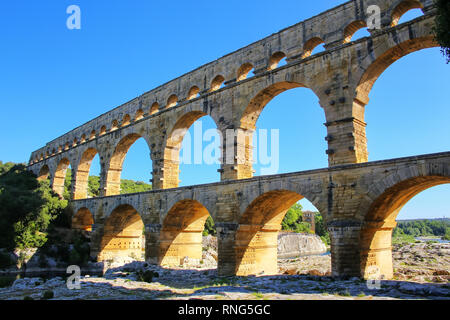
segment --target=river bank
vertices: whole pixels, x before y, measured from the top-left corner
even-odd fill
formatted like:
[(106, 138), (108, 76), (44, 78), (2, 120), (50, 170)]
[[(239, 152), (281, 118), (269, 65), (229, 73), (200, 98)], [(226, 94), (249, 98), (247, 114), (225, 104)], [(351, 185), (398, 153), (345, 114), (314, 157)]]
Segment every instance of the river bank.
[(204, 251), (204, 262), (196, 266), (186, 266), (170, 269), (138, 261), (112, 264), (102, 277), (87, 275), (80, 278), (80, 289), (68, 290), (66, 281), (62, 276), (49, 279), (35, 278), (27, 278), (15, 280), (12, 286), (0, 289), (0, 299), (42, 299), (47, 291), (47, 297), (64, 300), (81, 299), (131, 299), (135, 300), (150, 299), (247, 299), (319, 300), (438, 299), (450, 299), (450, 244), (430, 243), (420, 243), (395, 246), (393, 251), (395, 278), (389, 281), (369, 282), (357, 278), (343, 279), (331, 277), (331, 255), (318, 255), (306, 256), (290, 259), (279, 259), (279, 275), (263, 275), (247, 277), (218, 277), (212, 249)]

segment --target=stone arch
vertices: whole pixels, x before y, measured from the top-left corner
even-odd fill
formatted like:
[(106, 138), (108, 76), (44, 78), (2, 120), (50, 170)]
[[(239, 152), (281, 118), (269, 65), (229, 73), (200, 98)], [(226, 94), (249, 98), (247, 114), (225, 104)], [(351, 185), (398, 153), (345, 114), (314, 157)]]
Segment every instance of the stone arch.
[(238, 69), (237, 74), (237, 81), (241, 81), (247, 78), (248, 75), (253, 68), (254, 68), (252, 64), (250, 63), (245, 63)]
[(197, 97), (200, 91), (199, 87), (195, 86), (191, 87), (191, 88), (188, 93), (187, 100), (191, 100)]
[(117, 119), (113, 120), (111, 125), (110, 132), (117, 130), (119, 128), (119, 124), (117, 120), (115, 120)]
[(424, 7), (420, 1), (416, 0), (403, 0), (394, 7), (391, 13), (391, 22), (390, 26), (392, 27), (396, 26), (403, 15), (410, 10), (415, 9), (423, 9)]
[(84, 151), (81, 157), (75, 173), (74, 199), (74, 200), (88, 198), (88, 188), (89, 174), (92, 162), (94, 158), (98, 153), (97, 149), (93, 148), (89, 148)]
[(176, 188), (179, 184), (179, 155), (183, 139), (186, 133), (194, 122), (200, 118), (207, 115), (204, 111), (190, 111), (179, 118), (171, 130), (166, 141), (164, 150), (163, 179), (163, 189), (170, 188)]
[[(114, 151), (109, 162), (108, 168), (106, 172), (105, 195), (107, 196), (120, 194), (120, 182), (123, 162), (130, 148), (139, 138), (143, 138), (142, 136), (136, 133), (130, 133), (121, 139), (117, 144), (114, 149)], [(150, 150), (150, 147), (146, 139), (147, 144)]]
[(216, 91), (220, 89), (225, 80), (225, 79), (222, 75), (218, 75), (212, 80), (211, 85), (210, 92), (212, 92)]
[(343, 37), (343, 43), (349, 43), (356, 32), (361, 29), (367, 27), (367, 25), (366, 21), (362, 20), (358, 20), (354, 21), (345, 27)]
[(315, 48), (319, 45), (325, 42), (319, 37), (314, 37), (305, 42), (303, 49), (302, 59), (306, 58), (310, 56)]
[(149, 114), (152, 115), (158, 112), (159, 111), (159, 107), (160, 107), (158, 103), (156, 102), (154, 102), (151, 107), (149, 111)]
[(48, 166), (49, 165), (44, 165), (40, 168), (39, 173), (37, 179), (40, 181), (48, 179), (50, 174), (50, 170)]
[(125, 114), (122, 121), (121, 126), (122, 127), (129, 125), (131, 122), (131, 118), (129, 114)]
[(434, 39), (433, 35), (427, 35), (423, 36), (420, 36), (416, 38), (405, 41), (387, 49), (373, 60), (371, 57), (366, 59), (361, 67), (363, 71), (359, 76), (359, 80), (356, 86), (356, 94), (355, 98), (364, 105), (369, 101), (369, 94), (375, 82), (386, 69), (396, 61), (405, 56), (413, 52), (428, 48), (437, 47), (438, 45)]
[(206, 220), (209, 215), (208, 209), (196, 200), (187, 199), (179, 201), (173, 205), (166, 215), (162, 223), (162, 227), (159, 240), (159, 254), (158, 263), (165, 266), (179, 266), (185, 257), (198, 261), (202, 259), (202, 234)]
[(71, 224), (72, 229), (73, 229), (92, 232), (92, 226), (94, 223), (94, 219), (91, 211), (87, 208), (84, 207), (79, 209), (72, 219), (72, 226)]
[(371, 201), (365, 200), (364, 218), (360, 236), (360, 251), (361, 277), (368, 278), (371, 274), (376, 273), (386, 279), (392, 278), (393, 276), (391, 239), (393, 230), (396, 225), (396, 218), (403, 206), (416, 195), (425, 190), (438, 185), (450, 183), (450, 168), (448, 164), (440, 163), (428, 165), (428, 172), (424, 174), (413, 174), (413, 169), (403, 171), (401, 175), (397, 174), (392, 174), (378, 182), (369, 190)]
[(296, 192), (283, 189), (267, 191), (256, 197), (247, 207), (239, 219), (239, 226), (236, 235), (235, 251), (236, 259), (236, 275), (241, 276), (254, 275), (262, 273), (269, 275), (278, 273), (277, 260), (277, 239), (278, 233), (281, 229), (281, 223), (288, 209), (304, 197)]
[(107, 126), (103, 125), (100, 130), (100, 134), (99, 135), (101, 136), (106, 134), (106, 127)]
[(92, 140), (96, 138), (96, 131), (94, 130), (92, 130), (90, 134), (89, 140)]
[(64, 159), (60, 160), (53, 176), (52, 189), (61, 197), (63, 196), (64, 192), (65, 181), (67, 170), (70, 165), (70, 162), (68, 158), (62, 158)]
[(135, 114), (134, 121), (137, 121), (143, 118), (144, 116), (144, 111), (142, 109), (138, 109)]
[(113, 259), (119, 257), (123, 258), (128, 257), (140, 260), (145, 247), (143, 233), (144, 224), (139, 212), (131, 205), (126, 204), (117, 206), (106, 219), (101, 237), (97, 260), (101, 261)]
[(281, 60), (286, 57), (286, 54), (283, 52), (279, 51), (272, 54), (272, 55), (269, 60), (269, 65), (268, 70), (273, 70), (277, 68)]
[(270, 85), (259, 91), (256, 95), (252, 97), (243, 111), (240, 118), (239, 129), (237, 132), (237, 140), (239, 141), (238, 145), (241, 149), (236, 151), (243, 159), (239, 174), (239, 178), (249, 178), (253, 176), (253, 163), (252, 165), (253, 157), (253, 133), (256, 128), (256, 123), (262, 111), (270, 101), (280, 94), (288, 90), (296, 88), (308, 88), (303, 84), (298, 82), (288, 81), (282, 81)]
[(178, 97), (174, 94), (172, 94), (168, 99), (167, 101), (166, 108), (170, 108), (177, 105), (178, 101)]

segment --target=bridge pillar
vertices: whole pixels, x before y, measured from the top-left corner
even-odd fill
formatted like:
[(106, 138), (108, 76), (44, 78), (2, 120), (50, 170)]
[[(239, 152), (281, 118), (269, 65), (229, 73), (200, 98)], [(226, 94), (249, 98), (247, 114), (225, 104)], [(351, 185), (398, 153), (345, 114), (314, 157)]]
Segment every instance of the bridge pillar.
[(238, 223), (228, 222), (224, 222), (220, 223), (216, 223), (217, 232), (218, 250), (218, 274), (221, 276), (232, 276), (236, 274), (236, 254), (235, 249), (236, 235), (239, 225)]
[(351, 220), (336, 220), (328, 222), (328, 229), (331, 241), (331, 252), (332, 274), (334, 276), (353, 276), (360, 277), (360, 236), (361, 224), (359, 221)]
[(154, 264), (158, 264), (159, 258), (159, 249), (160, 243), (159, 245), (160, 234), (162, 225), (158, 223), (156, 224), (145, 224), (145, 260), (149, 263)]
[(392, 246), (392, 232), (396, 225), (396, 221), (366, 221), (361, 232), (361, 276), (366, 278), (375, 276), (376, 279), (392, 279), (393, 275)]
[(98, 223), (94, 223), (93, 225), (92, 223), (92, 228), (90, 238), (91, 244), (90, 251), (90, 257), (96, 260), (98, 259), (98, 256), (101, 251), (101, 245), (103, 229), (103, 224)]
[(254, 130), (239, 128), (236, 130), (227, 128), (222, 130), (223, 139), (222, 166), (219, 170), (221, 174), (221, 181), (244, 179), (253, 177), (253, 166), (252, 162), (253, 156), (253, 147), (252, 142)]
[[(328, 143), (328, 148), (326, 151), (329, 161), (329, 166), (334, 166), (344, 164), (368, 162), (366, 130), (366, 124), (364, 121), (364, 112), (367, 101), (360, 101), (349, 96), (348, 89), (344, 90), (338, 90), (333, 93), (329, 93), (328, 88), (326, 98), (321, 98), (321, 106), (326, 110), (327, 121), (325, 125), (327, 128), (327, 135), (325, 139)], [(341, 84), (333, 84), (333, 86), (346, 87)]]

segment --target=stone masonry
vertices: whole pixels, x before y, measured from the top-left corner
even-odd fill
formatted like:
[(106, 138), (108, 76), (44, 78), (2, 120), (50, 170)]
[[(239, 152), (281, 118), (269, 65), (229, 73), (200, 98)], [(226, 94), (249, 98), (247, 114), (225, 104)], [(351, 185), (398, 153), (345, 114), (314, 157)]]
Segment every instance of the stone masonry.
[[(276, 274), (277, 237), (285, 211), (304, 196), (319, 209), (330, 232), (333, 274), (368, 277), (374, 272), (387, 278), (392, 277), (391, 232), (395, 225), (395, 218), (402, 206), (420, 191), (450, 181), (450, 152), (374, 162), (369, 162), (365, 129), (364, 113), (370, 91), (377, 78), (395, 61), (410, 53), (437, 45), (433, 37), (434, 8), (431, 0), (352, 0), (249, 45), (160, 86), (74, 129), (31, 153), (29, 169), (41, 179), (49, 178), (55, 192), (62, 194), (66, 170), (70, 164), (74, 174), (71, 206), (73, 210), (74, 228), (92, 231), (92, 255), (100, 260), (123, 254), (138, 255), (142, 250), (141, 237), (145, 227), (145, 257), (150, 262), (165, 265), (179, 265), (185, 256), (195, 259), (201, 256), (201, 231), (208, 215), (212, 216), (218, 229), (218, 268), (221, 275)], [(329, 167), (317, 170), (253, 178), (252, 159), (252, 137), (259, 114), (274, 97), (287, 90), (299, 87), (309, 88), (316, 94), (326, 118), (325, 126)], [(219, 183), (179, 188), (179, 153), (184, 134), (194, 122), (204, 116), (210, 116), (223, 134), (221, 180)], [(131, 145), (140, 137), (146, 141), (151, 151), (153, 191), (139, 194), (120, 195), (120, 179), (123, 161)], [(91, 162), (98, 153), (101, 162), (100, 197), (87, 200), (87, 183)], [(377, 5), (381, 11), (381, 29), (370, 29), (371, 36), (351, 42), (351, 37), (358, 29), (367, 27), (369, 5)], [(398, 24), (400, 17), (412, 8), (420, 8), (425, 15), (409, 22)], [(323, 43), (326, 51), (311, 55), (313, 48)], [(232, 137), (226, 135), (228, 129), (234, 130)], [(287, 65), (277, 65), (285, 57)], [(225, 161), (231, 153), (233, 162)], [(253, 68), (255, 76), (247, 77)]]

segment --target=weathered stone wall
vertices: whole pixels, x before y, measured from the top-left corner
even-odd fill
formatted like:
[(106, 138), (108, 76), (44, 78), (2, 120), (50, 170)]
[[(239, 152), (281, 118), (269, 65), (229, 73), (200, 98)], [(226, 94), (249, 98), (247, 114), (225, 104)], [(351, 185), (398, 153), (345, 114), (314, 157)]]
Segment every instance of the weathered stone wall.
[(293, 258), (306, 255), (313, 255), (322, 254), (327, 252), (326, 246), (320, 238), (320, 237), (314, 234), (309, 234), (287, 233), (280, 232), (278, 235), (278, 258)]

